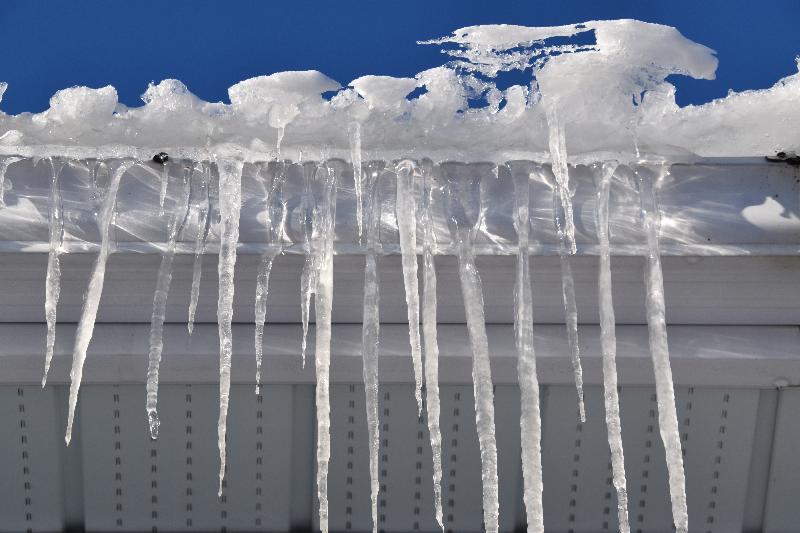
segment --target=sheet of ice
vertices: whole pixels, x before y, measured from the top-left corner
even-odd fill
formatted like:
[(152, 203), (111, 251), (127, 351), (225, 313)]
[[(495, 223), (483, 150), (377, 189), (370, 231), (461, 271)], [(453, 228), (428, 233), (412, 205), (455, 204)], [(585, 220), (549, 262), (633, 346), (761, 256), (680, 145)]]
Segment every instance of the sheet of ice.
[(609, 201), (611, 181), (618, 164), (611, 162), (593, 167), (597, 183), (597, 231), (600, 248), (600, 258), (598, 278), (601, 339), (601, 346), (603, 361), (604, 402), (608, 439), (611, 454), (612, 474), (613, 484), (617, 493), (618, 521), (620, 533), (629, 533), (628, 504), (619, 399), (617, 384), (615, 319), (612, 294), (611, 265), (609, 233)]
[(665, 302), (658, 236), (659, 228), (659, 215), (654, 181), (658, 178), (650, 170), (641, 169), (635, 173), (641, 201), (641, 215), (647, 241), (648, 253), (645, 275), (646, 289), (646, 311), (649, 334), (650, 348), (654, 367), (660, 432), (665, 450), (674, 525), (678, 533), (688, 533), (688, 516), (684, 467), (675, 400), (673, 381), (669, 355), (667, 335)]
[(482, 284), (474, 259), (474, 238), (480, 223), (480, 217), (471, 221), (465, 204), (471, 204), (471, 212), (480, 211), (480, 200), (476, 185), (469, 180), (455, 176), (448, 180), (447, 203), (447, 214), (451, 237), (458, 256), (460, 282), (473, 358), (472, 372), (476, 418), (482, 469), (483, 514), (485, 530), (490, 533), (497, 533), (499, 526), (499, 513), (497, 455), (494, 415), (494, 396), (486, 330)]
[[(172, 156), (198, 158), (209, 150), (256, 161), (276, 152), (295, 160), (329, 156), (348, 158), (353, 145), (348, 125), (357, 122), (362, 138), (362, 149), (379, 159), (401, 159), (420, 152), (435, 159), (503, 161), (540, 158), (550, 150), (547, 108), (557, 109), (558, 129), (564, 130), (571, 159), (586, 159), (603, 152), (632, 156), (634, 131), (643, 155), (760, 156), (800, 145), (800, 132), (795, 126), (800, 118), (800, 73), (788, 76), (770, 88), (736, 93), (707, 104), (680, 108), (675, 103), (675, 87), (666, 79), (673, 74), (712, 79), (718, 62), (713, 51), (682, 36), (675, 28), (632, 20), (598, 21), (548, 28), (501, 25), (472, 26), (454, 31), (452, 35), (426, 42), (445, 48), (451, 59), (446, 65), (425, 70), (410, 78), (362, 76), (345, 87), (316, 71), (283, 72), (242, 81), (229, 89), (230, 104), (203, 102), (176, 80), (165, 80), (146, 89), (141, 108), (119, 104), (114, 88), (73, 87), (54, 94), (49, 110), (38, 114), (0, 115), (0, 155), (140, 156), (143, 160), (164, 149)], [(521, 72), (523, 80), (507, 88), (497, 77), (508, 71)]]
[(134, 163), (126, 160), (117, 164), (111, 175), (111, 180), (108, 186), (98, 218), (101, 242), (99, 252), (91, 272), (80, 319), (77, 327), (73, 353), (73, 360), (70, 374), (71, 380), (69, 395), (68, 416), (65, 441), (68, 446), (71, 439), (75, 411), (82, 378), (83, 368), (88, 348), (93, 332), (104, 284), (106, 263), (112, 247), (111, 238), (111, 225), (115, 209), (116, 199), (122, 177)]
[(432, 170), (427, 162), (422, 163), (422, 172), (424, 185), (422, 204), (423, 256), (423, 292), (422, 309), (426, 395), (427, 422), (432, 453), (435, 516), (438, 524), (444, 530), (442, 503), (442, 438), (440, 426), (440, 418), (441, 406), (439, 388), (439, 374), (438, 367), (439, 355), (437, 321), (437, 281), (434, 257), (434, 225), (432, 207), (434, 188)]
[(405, 291), (409, 329), (409, 338), (414, 371), (415, 385), (415, 397), (417, 402), (419, 415), (422, 413), (422, 385), (423, 377), (421, 345), (419, 325), (419, 300), (417, 250), (417, 240), (416, 236), (417, 228), (414, 183), (418, 175), (415, 164), (408, 159), (398, 164), (396, 171), (396, 191), (395, 210), (400, 242), (403, 277)]
[(189, 206), (191, 190), (191, 176), (188, 170), (185, 176), (181, 195), (169, 216), (167, 226), (167, 248), (162, 254), (155, 287), (151, 320), (146, 388), (146, 410), (151, 439), (157, 439), (160, 422), (157, 410), (158, 398), (159, 374), (163, 345), (164, 324), (166, 316), (166, 306), (172, 278), (172, 271), (177, 239), (183, 228), (189, 215)]
[(201, 163), (194, 170), (192, 176), (198, 175), (200, 180), (198, 185), (194, 207), (197, 211), (198, 229), (195, 243), (192, 278), (188, 311), (187, 327), (190, 336), (193, 332), (194, 324), (199, 297), (199, 292), (202, 276), (202, 259), (205, 252), (207, 237), (210, 230), (211, 219), (210, 215), (211, 207), (211, 199), (209, 191), (210, 169), (209, 164)]
[(219, 482), (218, 496), (222, 495), (223, 483), (226, 467), (226, 442), (227, 416), (231, 379), (233, 302), (234, 292), (234, 272), (237, 255), (237, 246), (239, 234), (239, 222), (241, 206), (241, 185), (243, 165), (241, 161), (219, 158), (216, 162), (219, 174), (221, 228), (220, 233), (220, 246), (218, 264), (219, 288), (217, 312), (220, 348), (220, 369), (219, 399), (218, 444), (220, 459)]
[(61, 273), (59, 256), (60, 256), (64, 233), (64, 227), (62, 213), (62, 201), (60, 189), (59, 176), (65, 162), (52, 158), (48, 158), (52, 173), (48, 200), (49, 222), (49, 245), (47, 269), (45, 284), (45, 313), (47, 325), (46, 348), (45, 362), (42, 380), (42, 387), (45, 387), (54, 350), (57, 318), (57, 307), (60, 295), (60, 281)]
[[(565, 321), (571, 361), (578, 398), (579, 417), (581, 422), (585, 422), (586, 418), (583, 389), (583, 381), (579, 342), (577, 308), (574, 283), (565, 228), (566, 212), (563, 207), (564, 203), (560, 201), (564, 193), (558, 182), (553, 190), (553, 205), (552, 210), (558, 241), (563, 303), (565, 310)], [(567, 190), (566, 195), (571, 194)]]
[(367, 251), (365, 261), (362, 333), (362, 353), (367, 425), (368, 429), (370, 486), (373, 533), (377, 533), (378, 529), (379, 459), (380, 438), (379, 425), (379, 336), (380, 323), (379, 308), (380, 303), (379, 280), (376, 249), (380, 218), (380, 205), (378, 195), (378, 172), (368, 172), (365, 190), (367, 194), (366, 215)]
[(513, 166), (511, 169), (514, 181), (515, 205), (515, 215), (514, 222), (518, 237), (517, 267), (514, 293), (515, 303), (514, 327), (516, 348), (518, 357), (517, 363), (521, 410), (520, 424), (521, 438), (524, 444), (521, 448), (521, 459), (523, 474), (523, 499), (526, 511), (528, 531), (534, 533), (544, 533), (543, 510), (543, 487), (541, 446), (542, 432), (539, 387), (533, 338), (533, 304), (530, 271), (529, 242), (530, 218), (530, 171), (527, 164), (523, 164), (521, 168)]

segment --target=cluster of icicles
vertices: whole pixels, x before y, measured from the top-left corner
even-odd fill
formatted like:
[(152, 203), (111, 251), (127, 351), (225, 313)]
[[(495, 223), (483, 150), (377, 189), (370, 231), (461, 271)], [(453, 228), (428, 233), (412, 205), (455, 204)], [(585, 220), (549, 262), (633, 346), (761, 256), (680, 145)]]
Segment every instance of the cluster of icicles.
[[(399, 236), (418, 409), (426, 408), (432, 454), (436, 520), (442, 528), (442, 480), (435, 255), (440, 252), (434, 237), (434, 198), (443, 205), (451, 239), (450, 253), (456, 254), (472, 352), (475, 409), (482, 467), (484, 521), (487, 532), (498, 532), (499, 510), (493, 391), (481, 282), (475, 261), (474, 242), (481, 226), (482, 208), (477, 181), (439, 174), (430, 160), (402, 160), (387, 166), (396, 178), (395, 215)], [(219, 438), (221, 495), (226, 456), (225, 442), (232, 355), (233, 282), (239, 232), (243, 171), (251, 164), (264, 181), (267, 240), (258, 270), (255, 294), (256, 391), (259, 392), (269, 281), (273, 261), (283, 252), (287, 207), (283, 194), (287, 176), (281, 170), (260, 173), (267, 165), (211, 155), (207, 160), (185, 164), (181, 196), (171, 209), (165, 208), (168, 174), (166, 165), (161, 180), (161, 214), (167, 225), (168, 243), (162, 251), (153, 303), (146, 391), (146, 411), (153, 440), (159, 435), (158, 385), (165, 311), (177, 241), (190, 215), (201, 227), (196, 240), (188, 329), (192, 331), (201, 278), (201, 261), (212, 220), (212, 185), (218, 185), (219, 265), (218, 323), (220, 348)], [(614, 178), (636, 185), (640, 194), (642, 224), (647, 238), (646, 307), (657, 394), (660, 431), (666, 452), (674, 524), (678, 532), (688, 531), (684, 473), (668, 351), (663, 286), (658, 237), (659, 225), (655, 187), (662, 167), (633, 167), (606, 161), (589, 165), (596, 185), (598, 238), (600, 246), (599, 297), (605, 408), (620, 531), (629, 532), (626, 484), (617, 386), (615, 324), (610, 271), (609, 226), (609, 189)], [(513, 179), (515, 202), (514, 223), (518, 238), (514, 314), (520, 396), (524, 499), (529, 531), (543, 531), (540, 400), (534, 350), (529, 248), (531, 174), (546, 173), (553, 197), (553, 222), (558, 238), (567, 333), (578, 396), (580, 419), (585, 419), (578, 340), (577, 311), (570, 261), (575, 249), (570, 180), (562, 129), (551, 132), (553, 164), (546, 166), (523, 162), (507, 163)], [(301, 351), (304, 363), (312, 295), (316, 312), (315, 349), (317, 440), (317, 482), (320, 530), (328, 531), (327, 475), (330, 458), (330, 419), (329, 382), (334, 243), (339, 167), (322, 161), (306, 172), (302, 204), (304, 264), (301, 285), (303, 336)], [(377, 168), (361, 161), (360, 137), (354, 128), (351, 140), (358, 234), (365, 251), (364, 305), (362, 347), (369, 443), (373, 531), (377, 528), (379, 424), (379, 284), (377, 258), (383, 252), (378, 240), (380, 213)], [(135, 165), (153, 169), (152, 163), (126, 159), (88, 161), (93, 180), (101, 167), (110, 176), (97, 217), (100, 233), (99, 252), (91, 274), (74, 345), (66, 441), (70, 442), (82, 373), (101, 298), (107, 260), (114, 249), (113, 232), (117, 191), (125, 173)], [(43, 387), (53, 355), (63, 236), (59, 175), (66, 159), (48, 158), (38, 161), (52, 168), (49, 208), (50, 243), (46, 282), (47, 343)], [(0, 185), (8, 167), (22, 158), (10, 157), (0, 163)], [(422, 250), (422, 299), (418, 285), (418, 253)]]

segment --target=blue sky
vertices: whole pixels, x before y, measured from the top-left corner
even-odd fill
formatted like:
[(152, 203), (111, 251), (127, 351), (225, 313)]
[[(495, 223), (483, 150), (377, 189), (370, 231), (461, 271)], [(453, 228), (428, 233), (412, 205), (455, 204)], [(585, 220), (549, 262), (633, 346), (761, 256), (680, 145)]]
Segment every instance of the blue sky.
[(74, 85), (115, 85), (122, 103), (137, 105), (148, 82), (169, 78), (182, 79), (195, 94), (209, 101), (227, 101), (227, 88), (242, 79), (283, 70), (318, 69), (343, 84), (365, 73), (407, 76), (444, 62), (436, 47), (415, 45), (416, 40), (442, 36), (461, 26), (485, 23), (503, 23), (529, 25), (557, 25), (595, 19), (632, 18), (676, 26), (685, 36), (717, 50), (720, 64), (716, 81), (676, 79), (679, 104), (704, 102), (733, 90), (768, 87), (781, 77), (796, 72), (795, 57), (800, 54), (800, 0), (749, 2), (741, 0), (606, 1), (570, 0), (530, 1), (479, 0), (286, 1), (280, 2), (232, 0), (214, 2), (199, 0), (145, 1), (7, 0), (0, 2), (0, 81), (8, 81), (9, 88), (0, 107), (7, 113), (45, 110), (54, 91)]

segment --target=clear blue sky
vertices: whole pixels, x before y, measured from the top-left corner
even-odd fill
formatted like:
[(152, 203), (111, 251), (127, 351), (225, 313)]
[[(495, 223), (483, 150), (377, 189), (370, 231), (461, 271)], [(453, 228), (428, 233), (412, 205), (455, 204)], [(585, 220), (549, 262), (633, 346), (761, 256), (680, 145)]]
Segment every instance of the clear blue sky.
[(169, 78), (182, 79), (195, 94), (209, 101), (227, 101), (227, 88), (242, 79), (283, 70), (318, 69), (343, 84), (363, 74), (409, 75), (444, 62), (436, 47), (415, 45), (416, 40), (441, 36), (459, 27), (483, 23), (504, 23), (528, 25), (556, 25), (595, 19), (632, 18), (676, 26), (685, 36), (717, 50), (720, 64), (716, 81), (676, 80), (679, 104), (698, 103), (727, 94), (728, 90), (769, 87), (779, 78), (796, 71), (795, 58), (800, 52), (800, 0), (760, 1), (729, 0), (617, 1), (585, 0), (514, 1), (496, 0), (420, 0), (216, 1), (191, 0), (153, 1), (129, 1), (3, 0), (0, 5), (0, 80), (10, 84), (0, 108), (9, 113), (46, 110), (50, 96), (58, 89), (75, 85), (115, 85), (124, 104), (141, 105), (139, 97), (149, 82)]

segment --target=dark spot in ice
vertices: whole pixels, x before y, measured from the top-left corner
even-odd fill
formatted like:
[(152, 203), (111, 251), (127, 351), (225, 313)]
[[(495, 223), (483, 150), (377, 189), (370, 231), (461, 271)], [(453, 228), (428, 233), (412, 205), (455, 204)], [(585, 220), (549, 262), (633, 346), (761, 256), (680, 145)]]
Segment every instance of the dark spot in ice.
[(169, 161), (169, 157), (167, 153), (165, 152), (159, 152), (153, 156), (152, 161), (159, 164), (163, 165), (167, 163)]

